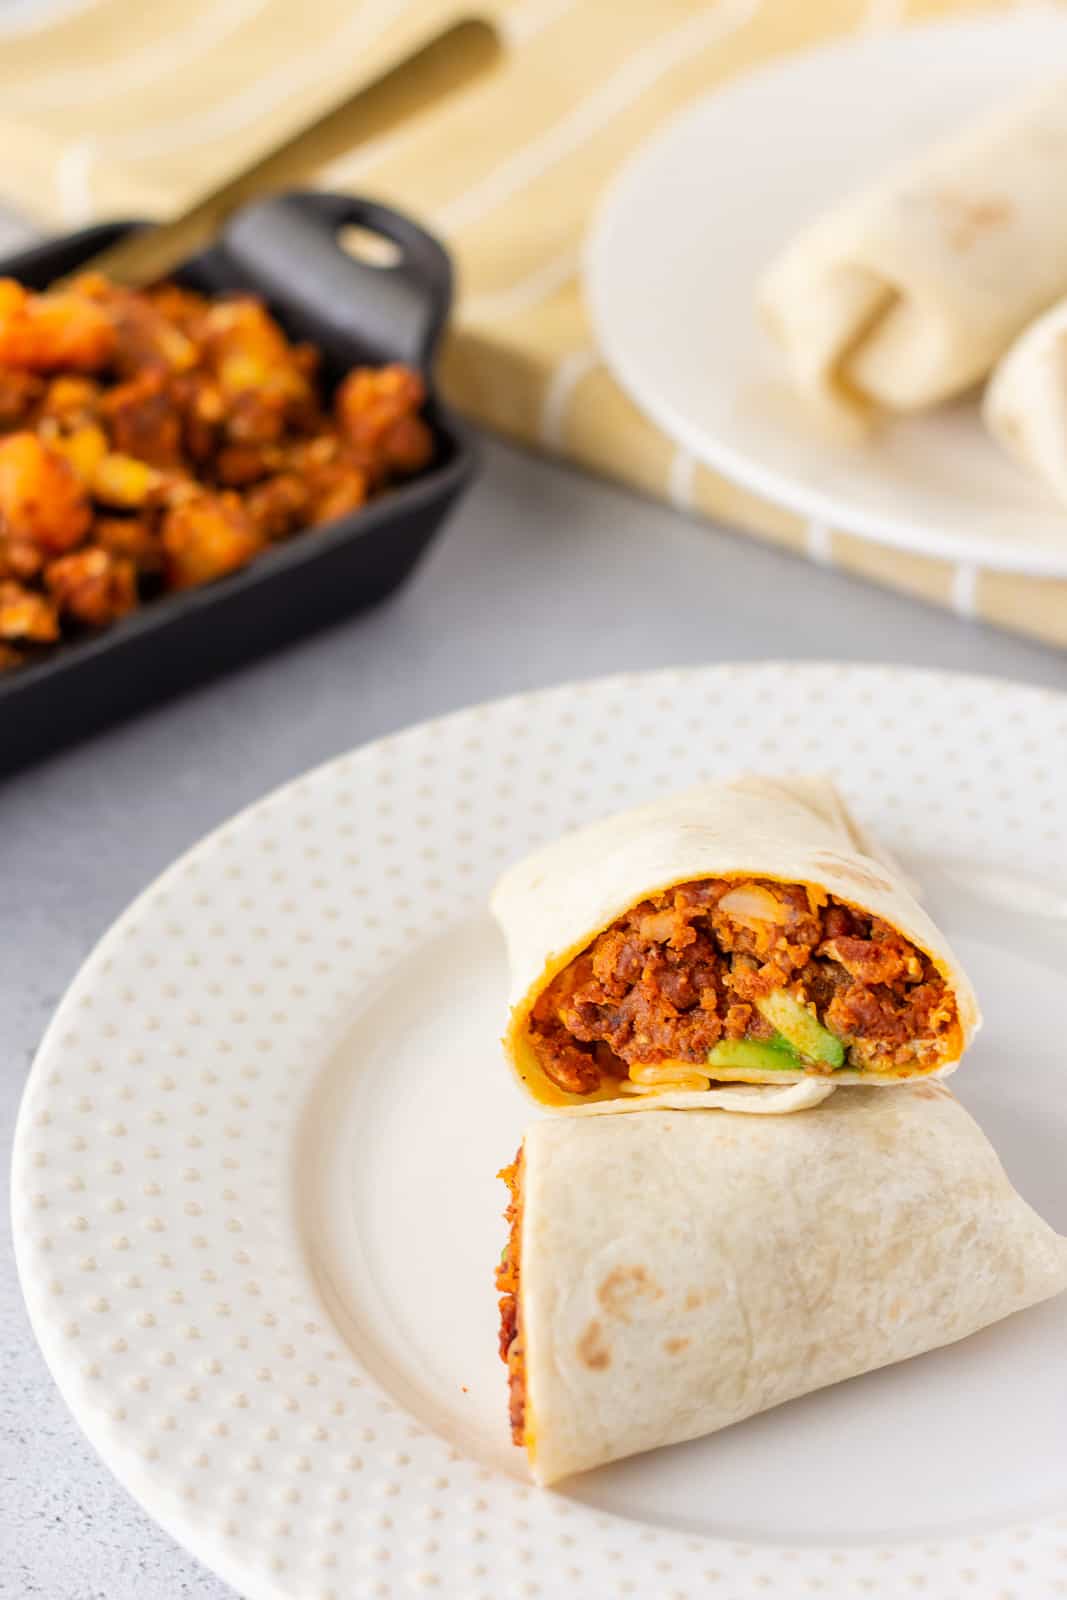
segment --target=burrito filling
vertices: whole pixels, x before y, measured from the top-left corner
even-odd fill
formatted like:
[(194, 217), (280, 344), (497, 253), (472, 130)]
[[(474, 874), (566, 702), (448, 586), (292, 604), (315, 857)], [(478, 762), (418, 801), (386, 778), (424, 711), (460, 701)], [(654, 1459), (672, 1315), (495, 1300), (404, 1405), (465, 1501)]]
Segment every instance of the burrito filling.
[(560, 972), (535, 1003), (529, 1021), (529, 1040), (548, 1079), (570, 1094), (589, 1095), (614, 1079), (623, 1093), (654, 1093), (670, 1089), (704, 1089), (712, 1079), (787, 1071), (826, 1075), (842, 1069), (901, 1077), (932, 1070), (959, 1055), (960, 1031), (954, 996), (931, 959), (886, 923), (813, 887), (762, 880), (708, 879), (681, 884), (645, 900), (612, 924)]
[(510, 1200), (504, 1215), (509, 1227), (509, 1237), (496, 1272), (496, 1286), (500, 1294), (499, 1305), (500, 1317), (499, 1352), (508, 1369), (509, 1383), (509, 1414), (513, 1442), (519, 1446), (526, 1442), (525, 1432), (526, 1416), (524, 1351), (519, 1310), (520, 1300), (520, 1259), (522, 1216), (522, 1151), (521, 1146), (514, 1162), (497, 1174), (510, 1188)]

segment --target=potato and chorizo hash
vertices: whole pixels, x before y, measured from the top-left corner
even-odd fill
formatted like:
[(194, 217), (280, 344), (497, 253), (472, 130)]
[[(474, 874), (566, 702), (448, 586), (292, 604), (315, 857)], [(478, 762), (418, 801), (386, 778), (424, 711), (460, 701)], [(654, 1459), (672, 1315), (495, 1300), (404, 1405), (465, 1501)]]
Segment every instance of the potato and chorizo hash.
[(312, 345), (292, 343), (258, 299), (245, 295), (213, 299), (168, 282), (139, 292), (87, 273), (59, 290), (33, 294), (12, 279), (0, 279), (0, 669), (17, 667), (61, 639), (104, 626), (158, 595), (207, 583), (246, 565), (277, 541), (349, 514), (392, 483), (427, 466), (433, 455), (433, 436), (419, 412), (426, 395), (420, 375), (401, 365), (356, 368), (345, 375), (328, 404), (318, 375), (319, 353)]

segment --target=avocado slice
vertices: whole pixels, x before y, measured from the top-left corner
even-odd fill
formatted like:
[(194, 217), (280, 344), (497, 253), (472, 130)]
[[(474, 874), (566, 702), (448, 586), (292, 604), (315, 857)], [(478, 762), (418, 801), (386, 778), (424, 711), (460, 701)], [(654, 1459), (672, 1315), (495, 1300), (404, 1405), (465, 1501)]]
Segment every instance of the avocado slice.
[(819, 1023), (815, 1015), (785, 990), (778, 989), (754, 1003), (762, 1015), (777, 1030), (800, 1056), (837, 1069), (844, 1065), (845, 1051), (841, 1041)]
[(743, 1039), (720, 1040), (711, 1050), (707, 1057), (707, 1066), (733, 1069), (771, 1071), (795, 1070), (803, 1066), (801, 1059), (785, 1038), (778, 1034), (774, 1040), (762, 1041)]

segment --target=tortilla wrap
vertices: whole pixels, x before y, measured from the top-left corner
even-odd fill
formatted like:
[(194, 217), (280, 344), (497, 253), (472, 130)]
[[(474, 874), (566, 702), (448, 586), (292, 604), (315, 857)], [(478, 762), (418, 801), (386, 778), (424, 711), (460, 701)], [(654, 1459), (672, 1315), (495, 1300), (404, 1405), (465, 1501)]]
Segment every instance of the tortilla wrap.
[(994, 369), (983, 400), (983, 416), (988, 429), (1005, 450), (1044, 481), (1063, 504), (1067, 505), (1067, 300), (1062, 301), (1028, 327)]
[[(682, 1105), (715, 1104), (708, 1080), (786, 1085), (816, 1078), (823, 1083), (898, 1084), (909, 1077), (946, 1072), (956, 1065), (980, 1021), (974, 990), (944, 937), (914, 899), (900, 867), (859, 829), (833, 784), (824, 778), (741, 777), (727, 782), (709, 783), (609, 818), (564, 837), (509, 869), (495, 888), (490, 904), (506, 938), (511, 974), (511, 1016), (503, 1045), (523, 1087), (539, 1103), (559, 1107), (589, 1105), (634, 1094), (646, 1108), (683, 1093)], [(539, 1015), (596, 939), (620, 919), (653, 897), (701, 880), (746, 880), (807, 886), (811, 893), (883, 922), (923, 956), (939, 977), (952, 1013), (920, 1059), (871, 1068), (862, 1043), (850, 1044), (839, 1068), (777, 1055), (771, 1071), (754, 1065), (708, 1066), (705, 1058), (675, 1061), (653, 1053), (648, 1064), (621, 1061), (606, 1069), (597, 1088), (574, 1093), (546, 1069)]]
[(767, 329), (783, 350), (796, 388), (825, 410), (856, 417), (875, 410), (910, 413), (945, 401), (983, 378), (1025, 325), (1067, 291), (1067, 211), (1061, 203), (1067, 174), (1067, 79), (1062, 78), (995, 110), (845, 201), (800, 234), (770, 267), (759, 288), (758, 302)]
[(1067, 1244), (1015, 1193), (990, 1143), (945, 1085), (922, 1082), (888, 1095), (875, 1089), (843, 1089), (810, 1115), (770, 1119), (739, 1114), (658, 1111), (642, 1117), (548, 1118), (527, 1131), (519, 1169), (517, 1272), (508, 1282), (519, 1298), (508, 1319), (513, 1424), (542, 1485), (638, 1452), (702, 1436), (813, 1390), (953, 1342), (1067, 1288)]

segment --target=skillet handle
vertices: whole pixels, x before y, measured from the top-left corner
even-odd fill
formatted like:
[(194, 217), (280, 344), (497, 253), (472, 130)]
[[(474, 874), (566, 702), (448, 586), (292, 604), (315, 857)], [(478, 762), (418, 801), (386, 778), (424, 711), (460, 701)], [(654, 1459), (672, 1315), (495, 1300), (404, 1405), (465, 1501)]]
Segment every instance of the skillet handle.
[[(375, 201), (332, 193), (294, 192), (247, 205), (234, 215), (223, 230), (222, 240), (227, 256), (251, 277), (266, 298), (282, 307), (301, 336), (329, 346), (347, 363), (401, 361), (429, 376), (452, 300), (453, 277), (450, 259), (441, 244), (410, 219)], [(378, 266), (355, 258), (342, 248), (337, 236), (341, 228), (357, 225), (389, 240), (401, 252), (394, 265)]]

